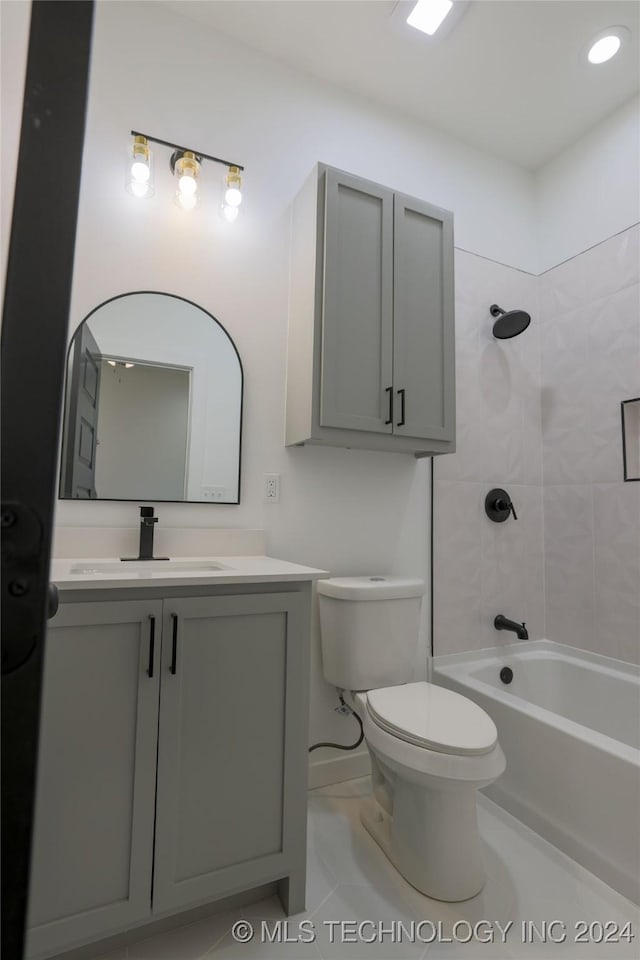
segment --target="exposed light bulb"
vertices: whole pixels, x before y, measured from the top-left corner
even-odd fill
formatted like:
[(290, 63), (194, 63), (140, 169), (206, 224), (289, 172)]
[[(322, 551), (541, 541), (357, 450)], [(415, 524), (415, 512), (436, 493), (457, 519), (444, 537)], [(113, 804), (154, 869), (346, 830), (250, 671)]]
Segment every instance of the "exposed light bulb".
[(145, 198), (149, 195), (150, 187), (149, 182), (140, 182), (135, 180), (130, 182), (129, 189), (130, 194), (140, 199)]
[(107, 360), (107, 362), (110, 366), (115, 367), (116, 367), (116, 361), (112, 360)]
[(178, 191), (176, 193), (176, 204), (185, 211), (191, 211), (196, 207), (198, 200), (197, 192), (189, 194)]
[(132, 146), (128, 154), (125, 184), (126, 191), (131, 195), (139, 199), (147, 198), (153, 195), (152, 156), (146, 137), (135, 134)]
[(150, 177), (150, 170), (148, 162), (140, 160), (134, 160), (134, 161), (131, 167), (131, 175), (134, 181), (141, 183), (144, 183), (148, 181)]
[(134, 363), (130, 362), (126, 362), (124, 363), (125, 369), (129, 369), (134, 367), (135, 365)]
[(232, 206), (234, 205), (225, 204), (222, 208), (222, 214), (224, 218), (227, 222), (232, 223), (238, 218), (239, 210), (239, 205)]
[(237, 207), (241, 204), (242, 200), (242, 193), (240, 189), (233, 187), (229, 187), (225, 193), (225, 203), (232, 207)]
[(183, 175), (179, 180), (178, 189), (185, 196), (191, 196), (196, 193), (197, 185), (195, 178), (190, 175)]
[(228, 207), (236, 208), (242, 203), (242, 179), (239, 167), (235, 166), (230, 166), (225, 178), (225, 185), (224, 202)]

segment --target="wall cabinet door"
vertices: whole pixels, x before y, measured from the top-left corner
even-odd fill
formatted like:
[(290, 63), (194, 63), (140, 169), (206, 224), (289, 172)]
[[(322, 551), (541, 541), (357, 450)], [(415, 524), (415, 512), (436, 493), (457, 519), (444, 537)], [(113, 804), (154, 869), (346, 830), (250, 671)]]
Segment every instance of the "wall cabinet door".
[(161, 600), (146, 601), (63, 604), (47, 630), (29, 914), (28, 954), (50, 954), (101, 936), (150, 916), (160, 651)]
[(455, 434), (453, 234), (452, 216), (449, 212), (413, 198), (394, 194), (393, 244), (394, 254), (394, 301), (393, 382), (395, 394), (394, 433), (428, 440), (453, 441)]
[[(211, 900), (291, 873), (292, 849), (301, 847), (301, 863), (304, 870), (305, 770), (301, 776), (298, 758), (304, 754), (306, 666), (302, 597), (295, 593), (164, 600), (153, 909), (160, 912)], [(290, 766), (285, 755), (296, 759)]]
[(392, 426), (388, 413), (391, 399), (393, 352), (392, 346), (393, 302), (393, 194), (389, 189), (329, 168), (325, 180), (323, 317), (322, 322), (322, 372), (320, 422), (322, 426), (391, 434)]
[(420, 456), (455, 452), (453, 216), (450, 212), (319, 163), (293, 204), (287, 388), (286, 445), (311, 443), (408, 453)]

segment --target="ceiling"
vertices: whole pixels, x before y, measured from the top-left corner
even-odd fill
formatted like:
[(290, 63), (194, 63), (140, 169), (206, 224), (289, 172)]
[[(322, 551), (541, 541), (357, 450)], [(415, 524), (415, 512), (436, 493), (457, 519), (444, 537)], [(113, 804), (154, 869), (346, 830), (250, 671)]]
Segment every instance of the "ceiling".
[[(391, 16), (396, 3), (376, 0), (170, 0), (166, 3), (178, 13), (208, 25), (297, 68), (446, 131), (460, 139), (532, 170), (541, 166), (640, 90), (640, 2), (636, 0), (475, 0), (448, 34), (431, 40)], [(612, 25), (626, 25), (633, 34), (616, 58), (598, 67), (587, 64), (583, 48), (598, 31)]]

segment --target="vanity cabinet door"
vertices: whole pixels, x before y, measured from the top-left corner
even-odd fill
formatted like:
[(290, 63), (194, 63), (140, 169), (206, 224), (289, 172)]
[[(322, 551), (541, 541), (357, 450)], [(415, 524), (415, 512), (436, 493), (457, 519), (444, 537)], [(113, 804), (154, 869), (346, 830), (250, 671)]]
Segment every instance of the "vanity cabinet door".
[(162, 604), (161, 600), (63, 604), (47, 630), (29, 910), (28, 955), (45, 956), (106, 935), (151, 916), (151, 886)]
[(153, 909), (158, 913), (215, 899), (284, 877), (304, 876), (306, 813), (306, 696), (308, 671), (303, 597), (298, 592), (164, 600)]

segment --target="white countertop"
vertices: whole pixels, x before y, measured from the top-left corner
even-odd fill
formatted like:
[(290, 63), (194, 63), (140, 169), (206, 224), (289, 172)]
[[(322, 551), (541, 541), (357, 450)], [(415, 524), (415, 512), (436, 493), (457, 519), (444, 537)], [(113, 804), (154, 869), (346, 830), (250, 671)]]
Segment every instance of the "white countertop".
[[(315, 580), (329, 576), (327, 571), (308, 567), (266, 556), (259, 555), (239, 556), (234, 555), (210, 557), (179, 557), (171, 558), (181, 563), (219, 564), (221, 569), (195, 569), (171, 570), (166, 561), (156, 560), (151, 568), (140, 569), (130, 562), (118, 562), (119, 558), (93, 558), (52, 559), (50, 578), (60, 591), (79, 590), (201, 585), (212, 584), (236, 584), (266, 582), (295, 582)], [(94, 572), (89, 572), (94, 564), (96, 568), (104, 567), (105, 563), (118, 563), (118, 570), (106, 572), (98, 569)], [(71, 573), (72, 568), (82, 566), (83, 573)]]

